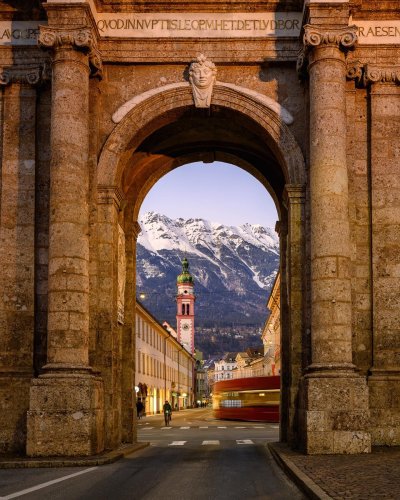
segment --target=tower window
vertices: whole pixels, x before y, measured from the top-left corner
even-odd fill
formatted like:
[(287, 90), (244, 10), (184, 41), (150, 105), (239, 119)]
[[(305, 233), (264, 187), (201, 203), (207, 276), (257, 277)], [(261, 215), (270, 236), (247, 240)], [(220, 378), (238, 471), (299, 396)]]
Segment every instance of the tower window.
[(182, 315), (185, 315), (185, 304), (182, 304)]
[(189, 315), (190, 314), (189, 310), (190, 306), (188, 303), (186, 306), (186, 314)]

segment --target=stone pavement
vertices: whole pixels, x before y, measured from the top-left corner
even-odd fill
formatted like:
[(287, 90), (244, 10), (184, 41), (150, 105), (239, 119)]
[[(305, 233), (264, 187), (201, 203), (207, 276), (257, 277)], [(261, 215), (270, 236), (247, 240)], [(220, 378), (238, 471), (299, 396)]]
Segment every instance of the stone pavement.
[(282, 443), (270, 443), (269, 447), (276, 461), (309, 498), (326, 500), (333, 499), (372, 500), (383, 499), (400, 500), (400, 447), (374, 447), (372, 454), (348, 455), (305, 455), (292, 450)]

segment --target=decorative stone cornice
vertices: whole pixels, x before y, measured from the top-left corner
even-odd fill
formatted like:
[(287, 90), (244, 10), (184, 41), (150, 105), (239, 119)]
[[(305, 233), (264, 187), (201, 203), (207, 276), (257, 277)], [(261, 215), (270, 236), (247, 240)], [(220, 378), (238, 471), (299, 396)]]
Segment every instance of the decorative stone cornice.
[(3, 68), (0, 68), (0, 85), (5, 86), (14, 83), (24, 84), (31, 85), (39, 85), (45, 81), (49, 80), (49, 73), (46, 65), (26, 65), (22, 66), (15, 66)]
[(134, 221), (132, 225), (132, 233), (135, 239), (137, 240), (138, 237), (142, 230), (142, 229), (138, 221)]
[(94, 43), (91, 29), (87, 27), (75, 28), (60, 28), (45, 26), (41, 25), (38, 40), (39, 46), (45, 49), (53, 49), (71, 47), (78, 49), (90, 51), (94, 48)]
[(389, 65), (385, 66), (373, 64), (362, 64), (360, 61), (352, 60), (347, 61), (347, 78), (355, 80), (357, 85), (364, 87), (376, 83), (400, 84), (400, 66)]
[(304, 203), (305, 201), (305, 185), (299, 184), (286, 184), (284, 188), (284, 192), (283, 195), (284, 199), (288, 201), (290, 203)]
[(350, 26), (342, 28), (337, 28), (331, 27), (328, 29), (311, 25), (305, 25), (304, 28), (303, 42), (305, 47), (309, 49), (320, 46), (335, 46), (344, 49), (349, 49), (355, 46), (357, 42), (357, 26)]

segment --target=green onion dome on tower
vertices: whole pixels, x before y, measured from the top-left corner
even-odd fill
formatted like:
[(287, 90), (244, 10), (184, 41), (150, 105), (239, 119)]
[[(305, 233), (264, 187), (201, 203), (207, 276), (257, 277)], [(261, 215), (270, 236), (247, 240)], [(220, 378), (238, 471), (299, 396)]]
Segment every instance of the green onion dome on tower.
[(189, 265), (188, 261), (185, 257), (182, 261), (182, 273), (178, 275), (177, 280), (177, 284), (181, 284), (185, 283), (192, 284), (194, 283), (193, 278), (191, 275), (189, 271)]

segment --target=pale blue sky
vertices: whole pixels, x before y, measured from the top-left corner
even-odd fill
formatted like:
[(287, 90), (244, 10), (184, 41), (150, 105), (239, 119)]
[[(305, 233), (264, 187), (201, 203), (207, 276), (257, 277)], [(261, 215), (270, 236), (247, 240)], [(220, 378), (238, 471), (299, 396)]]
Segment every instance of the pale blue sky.
[(228, 225), (240, 225), (244, 223), (259, 224), (273, 228), (278, 218), (274, 202), (265, 187), (255, 178), (243, 169), (226, 163), (218, 162), (207, 164), (197, 162), (182, 166), (169, 173), (159, 180), (147, 195), (141, 207), (140, 214), (150, 211), (155, 211), (174, 219), (181, 217), (185, 219), (190, 218), (202, 218)]

